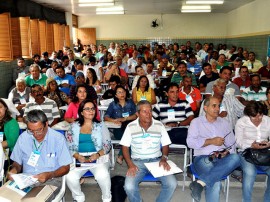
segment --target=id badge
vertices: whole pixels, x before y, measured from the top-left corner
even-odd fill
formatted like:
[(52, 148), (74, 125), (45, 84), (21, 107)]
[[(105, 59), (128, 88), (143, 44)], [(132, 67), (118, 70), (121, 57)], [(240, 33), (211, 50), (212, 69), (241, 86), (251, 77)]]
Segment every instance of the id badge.
[(224, 105), (221, 104), (220, 107), (220, 112), (225, 111), (227, 110), (225, 108)]
[(3, 142), (4, 138), (4, 132), (0, 132), (0, 143)]
[(174, 109), (168, 109), (167, 112), (168, 116), (168, 120), (175, 120), (175, 113)]
[(36, 166), (38, 161), (40, 157), (40, 154), (42, 154), (38, 151), (33, 151), (30, 156), (28, 161), (27, 164), (33, 167), (35, 167)]
[(143, 135), (142, 148), (143, 150), (148, 149), (152, 147), (152, 139), (150, 138), (150, 134), (146, 133)]
[(187, 94), (186, 99), (188, 102), (190, 104), (194, 102), (191, 96), (189, 94), (188, 96)]
[(245, 88), (245, 86), (241, 86), (240, 89), (240, 90), (244, 90)]
[(195, 70), (195, 68), (194, 67), (190, 67), (190, 70), (193, 74)]
[(23, 97), (21, 98), (20, 99), (20, 103), (22, 104), (26, 104), (26, 101), (24, 97)]
[(146, 96), (141, 96), (140, 100), (146, 100)]
[(129, 116), (129, 112), (124, 112), (126, 113), (122, 113), (122, 117), (124, 117), (124, 118)]

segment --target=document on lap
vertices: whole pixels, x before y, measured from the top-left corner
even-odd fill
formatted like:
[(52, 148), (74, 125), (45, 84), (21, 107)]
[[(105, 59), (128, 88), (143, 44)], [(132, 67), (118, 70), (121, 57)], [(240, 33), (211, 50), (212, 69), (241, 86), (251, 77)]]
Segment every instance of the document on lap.
[(38, 182), (38, 179), (33, 177), (33, 175), (21, 173), (19, 174), (13, 174), (11, 175), (13, 179), (17, 185), (20, 189), (23, 189), (32, 185), (33, 185)]
[(170, 165), (171, 169), (169, 171), (165, 170), (164, 170), (163, 166), (159, 166), (159, 161), (156, 162), (144, 163), (147, 168), (155, 178), (165, 176), (174, 174), (178, 173), (183, 172), (179, 167), (177, 167), (175, 163), (170, 160), (169, 160), (166, 162)]
[[(105, 154), (107, 155), (100, 156), (96, 161), (89, 163), (80, 163), (77, 159), (76, 162), (76, 167), (79, 168), (83, 169), (87, 167), (88, 168), (93, 168), (99, 166), (101, 164), (103, 164), (109, 162), (109, 154)], [(94, 154), (92, 153), (85, 153), (81, 154), (80, 152), (80, 155), (82, 155), (86, 157), (87, 158), (89, 158), (91, 154)]]

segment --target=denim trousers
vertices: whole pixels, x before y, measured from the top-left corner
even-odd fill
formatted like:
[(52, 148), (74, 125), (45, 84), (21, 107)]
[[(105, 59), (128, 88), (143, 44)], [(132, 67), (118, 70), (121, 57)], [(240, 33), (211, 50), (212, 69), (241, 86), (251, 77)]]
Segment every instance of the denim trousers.
[(223, 177), (228, 175), (236, 168), (240, 166), (240, 160), (238, 155), (236, 154), (230, 154), (220, 159), (216, 158), (213, 161), (209, 161), (209, 156), (207, 155), (195, 156), (193, 164), (194, 164), (194, 168), (196, 172), (198, 175), (199, 180), (203, 181), (206, 185), (206, 190), (205, 194), (206, 198), (206, 201), (219, 201), (219, 196), (221, 185), (220, 181), (221, 181)]
[(66, 177), (66, 183), (72, 194), (73, 199), (77, 201), (78, 202), (84, 202), (85, 200), (85, 196), (81, 189), (80, 180), (81, 177), (89, 170), (91, 171), (100, 188), (101, 188), (102, 197), (102, 201), (105, 202), (110, 202), (111, 200), (111, 181), (109, 167), (109, 163), (105, 163), (93, 168), (84, 168), (86, 169), (76, 168), (70, 170)]
[(241, 154), (243, 153), (239, 153), (239, 154), (241, 161), (241, 167), (243, 171), (243, 177), (242, 194), (243, 202), (251, 202), (252, 200), (252, 196), (253, 188), (257, 173), (257, 169), (259, 169), (266, 172), (266, 173), (268, 177), (267, 183), (267, 187), (264, 196), (264, 202), (269, 202), (270, 200), (270, 166), (257, 166), (251, 163), (247, 162), (243, 156)]
[[(138, 171), (134, 177), (126, 176), (125, 181), (124, 189), (125, 189), (127, 195), (130, 202), (142, 202), (142, 200), (139, 189), (139, 183), (144, 180), (143, 179), (145, 175), (149, 172), (144, 163), (146, 163), (160, 161), (160, 158), (156, 158), (152, 159), (147, 159), (141, 160), (143, 159), (138, 159), (132, 160), (134, 164), (138, 167)], [(157, 178), (161, 183), (161, 191), (159, 195), (156, 200), (158, 202), (169, 202), (171, 199), (175, 190), (177, 185), (177, 181), (174, 175), (167, 175), (169, 176), (165, 176)]]

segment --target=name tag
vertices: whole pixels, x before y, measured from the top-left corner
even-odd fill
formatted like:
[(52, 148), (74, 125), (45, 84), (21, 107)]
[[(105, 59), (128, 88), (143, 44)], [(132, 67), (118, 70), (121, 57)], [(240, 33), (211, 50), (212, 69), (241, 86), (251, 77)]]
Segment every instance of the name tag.
[(140, 100), (146, 100), (146, 96), (141, 96)]
[(62, 80), (62, 84), (65, 84), (63, 83), (69, 84), (69, 81), (67, 80)]
[(195, 68), (194, 67), (190, 67), (190, 70), (193, 74), (195, 70)]
[(22, 104), (26, 104), (26, 101), (24, 97), (21, 97), (20, 100), (21, 105)]
[(168, 120), (174, 120), (175, 118), (175, 110), (173, 109), (168, 109), (167, 112), (168, 116)]
[(150, 137), (150, 134), (146, 133), (143, 135), (142, 148), (143, 150), (148, 149), (152, 147), (152, 141)]
[(40, 154), (40, 152), (35, 150), (35, 151), (32, 152), (28, 160), (27, 164), (33, 167), (35, 167), (36, 166), (38, 161), (40, 157), (41, 152)]
[(249, 70), (252, 69), (252, 65), (250, 64), (248, 64), (248, 68)]
[(244, 90), (245, 88), (245, 86), (240, 86), (240, 90)]
[(4, 132), (0, 132), (0, 143), (3, 142), (4, 136)]
[(221, 104), (220, 107), (220, 112), (225, 111), (227, 110), (225, 108), (224, 105)]
[(128, 117), (129, 116), (129, 112), (124, 112), (126, 113), (122, 113), (122, 117)]
[(187, 94), (186, 99), (189, 103), (190, 104), (194, 102), (191, 96), (189, 94), (188, 96)]

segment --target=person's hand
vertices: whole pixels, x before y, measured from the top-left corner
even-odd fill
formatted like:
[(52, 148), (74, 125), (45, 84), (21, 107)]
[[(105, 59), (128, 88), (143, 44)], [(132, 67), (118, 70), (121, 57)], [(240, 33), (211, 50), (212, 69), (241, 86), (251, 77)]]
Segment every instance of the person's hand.
[(225, 139), (221, 137), (216, 137), (211, 139), (213, 145), (220, 146), (224, 144)]
[(89, 161), (90, 163), (97, 160), (99, 157), (100, 156), (96, 153), (92, 154), (89, 158)]
[(113, 122), (114, 124), (121, 125), (121, 121), (118, 119), (114, 119)]
[(168, 164), (166, 159), (162, 158), (161, 159), (159, 163), (159, 167), (163, 166), (164, 170), (169, 171), (171, 168), (169, 164)]
[(270, 145), (270, 143), (267, 141), (258, 142), (254, 141), (251, 146), (251, 148), (256, 149), (261, 149), (268, 148)]
[(38, 181), (42, 183), (43, 183), (52, 178), (52, 173), (50, 172), (45, 172), (41, 173), (32, 177), (37, 178)]
[(10, 181), (14, 181), (12, 177), (12, 174), (17, 174), (16, 168), (15, 170), (14, 168), (12, 169), (7, 173), (7, 177)]
[(128, 168), (126, 176), (133, 177), (135, 177), (136, 174), (139, 170), (137, 166), (133, 164), (133, 165)]
[(226, 111), (222, 111), (219, 115), (219, 117), (223, 117), (221, 118), (227, 117), (227, 112)]
[(80, 155), (79, 155), (77, 159), (80, 163), (82, 163), (86, 162), (86, 158), (84, 156)]
[(176, 122), (172, 123), (167, 123), (166, 126), (171, 127), (177, 127), (178, 125), (178, 123)]
[(69, 87), (70, 85), (66, 83), (62, 83), (61, 86), (64, 87)]
[(21, 104), (17, 106), (16, 109), (19, 110), (21, 110), (24, 106), (25, 108), (25, 104)]

